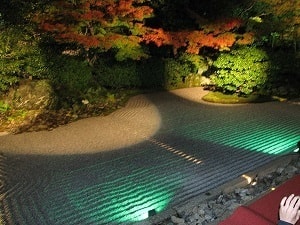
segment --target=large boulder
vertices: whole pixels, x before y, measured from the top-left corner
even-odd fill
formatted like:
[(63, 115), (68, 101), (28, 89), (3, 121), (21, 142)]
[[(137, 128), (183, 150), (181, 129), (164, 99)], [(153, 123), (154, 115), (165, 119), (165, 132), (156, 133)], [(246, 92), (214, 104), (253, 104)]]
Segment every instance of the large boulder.
[(48, 109), (54, 107), (55, 103), (55, 97), (53, 89), (49, 81), (47, 80), (28, 80), (20, 82), (18, 88), (11, 89), (5, 97), (4, 102), (9, 105), (10, 108), (15, 109), (33, 110)]

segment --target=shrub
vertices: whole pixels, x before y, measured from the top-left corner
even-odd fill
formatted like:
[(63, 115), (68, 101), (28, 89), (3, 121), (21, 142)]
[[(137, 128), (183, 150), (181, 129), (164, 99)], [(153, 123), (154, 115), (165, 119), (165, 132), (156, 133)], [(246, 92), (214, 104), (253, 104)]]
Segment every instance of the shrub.
[(199, 73), (200, 75), (208, 69), (208, 64), (206, 59), (202, 56), (194, 54), (183, 53), (179, 58), (179, 61), (183, 64), (188, 64), (186, 65), (190, 67), (191, 73)]
[(270, 69), (270, 62), (266, 53), (262, 50), (252, 47), (243, 47), (241, 48), (235, 49), (230, 52), (222, 53), (213, 64), (213, 68), (216, 72), (211, 75), (211, 80), (216, 89), (221, 91), (224, 93), (236, 93), (240, 95), (248, 95), (261, 89), (267, 81), (268, 76)]
[(266, 87), (266, 92), (275, 95), (287, 97), (294, 97), (299, 96), (300, 92), (299, 85), (300, 87), (300, 68), (299, 59), (300, 54), (291, 50), (289, 51), (286, 49), (282, 50), (281, 48), (276, 50), (270, 51), (269, 56), (270, 54), (270, 59), (272, 63), (271, 70), (271, 75), (269, 79), (268, 84)]
[(97, 62), (95, 66), (95, 72), (98, 82), (103, 86), (113, 88), (133, 87), (142, 88), (161, 88), (161, 87), (169, 89), (178, 88), (187, 86), (185, 83), (185, 78), (192, 72), (197, 72), (197, 67), (203, 62), (195, 56), (193, 59), (192, 55), (190, 58), (177, 58), (179, 59), (169, 58), (163, 59), (159, 57), (155, 57), (139, 61), (135, 61), (129, 60), (120, 62), (112, 60), (106, 60), (102, 59)]
[(1, 74), (0, 83), (0, 92), (5, 92), (10, 87), (18, 82), (20, 78), (26, 78), (31, 77), (35, 78), (40, 78), (45, 76), (47, 72), (47, 68), (46, 61), (43, 55), (42, 51), (39, 47), (38, 42), (19, 27), (1, 27), (3, 28), (0, 32), (0, 76)]
[(6, 103), (2, 101), (0, 101), (0, 113), (4, 113), (9, 110), (10, 110), (10, 106)]
[(168, 89), (171, 89), (185, 87), (185, 78), (193, 71), (189, 64), (180, 62), (180, 60), (178, 60), (169, 58), (164, 60), (164, 79), (165, 79), (164, 83), (164, 87)]
[[(0, 93), (2, 92), (6, 92), (9, 88), (10, 87), (18, 82), (19, 80), (16, 76), (2, 75), (1, 73), (0, 78)], [(0, 66), (1, 68), (1, 64)]]
[(68, 56), (52, 56), (51, 60), (51, 64), (49, 72), (49, 77), (52, 82), (56, 90), (58, 95), (64, 100), (71, 102), (81, 101), (83, 94), (92, 86), (93, 82), (92, 70), (88, 63), (88, 62)]
[(159, 57), (153, 57), (146, 60), (140, 61), (137, 65), (139, 78), (141, 82), (141, 86), (144, 88), (162, 88), (164, 85), (164, 61)]
[(113, 59), (106, 60), (102, 58), (98, 60), (98, 61), (95, 65), (95, 71), (96, 79), (99, 83), (100, 85), (111, 88), (135, 87), (137, 87), (141, 86), (141, 82), (139, 79), (135, 61), (131, 60), (123, 61), (122, 62), (113, 60)]

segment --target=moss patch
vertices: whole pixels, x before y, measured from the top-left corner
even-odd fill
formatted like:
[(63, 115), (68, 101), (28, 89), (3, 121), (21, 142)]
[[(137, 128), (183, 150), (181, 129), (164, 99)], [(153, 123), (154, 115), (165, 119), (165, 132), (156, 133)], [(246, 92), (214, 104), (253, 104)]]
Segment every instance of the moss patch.
[(224, 94), (220, 92), (210, 92), (202, 98), (205, 101), (214, 103), (231, 104), (250, 103), (254, 103), (270, 101), (275, 100), (271, 97), (267, 96), (257, 95), (253, 94), (246, 97), (241, 97), (233, 94), (233, 95)]

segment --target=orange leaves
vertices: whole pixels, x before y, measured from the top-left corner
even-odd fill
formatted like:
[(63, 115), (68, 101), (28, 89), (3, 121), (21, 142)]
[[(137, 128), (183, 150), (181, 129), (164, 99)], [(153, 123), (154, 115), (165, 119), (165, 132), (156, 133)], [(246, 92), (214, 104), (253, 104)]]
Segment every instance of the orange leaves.
[(41, 29), (45, 31), (58, 32), (63, 32), (68, 28), (65, 25), (65, 24), (58, 23), (54, 24), (49, 23), (45, 22), (41, 24), (40, 27)]
[[(143, 32), (143, 19), (152, 15), (153, 9), (144, 5), (139, 5), (140, 3), (135, 0), (82, 0), (76, 1), (54, 0), (44, 12), (40, 12), (37, 16), (36, 21), (39, 25), (40, 29), (45, 31), (52, 35), (58, 42), (72, 42), (80, 45), (88, 49), (92, 47), (99, 47), (108, 50), (120, 37), (125, 38), (129, 38), (133, 36), (139, 37)], [(136, 38), (135, 40), (138, 44), (140, 38)]]
[(77, 20), (88, 21), (96, 21), (100, 22), (104, 21), (104, 18), (105, 14), (100, 11), (95, 10), (92, 10), (88, 11), (84, 13), (78, 13), (76, 12), (72, 13), (73, 18)]
[[(161, 29), (148, 29), (148, 31), (143, 37), (143, 39), (147, 44), (151, 42), (155, 44), (159, 47), (163, 45), (172, 45), (175, 55), (179, 49), (184, 47), (186, 52), (194, 54), (199, 54), (200, 49), (204, 47), (212, 48), (218, 50), (227, 50), (235, 44), (237, 40), (238, 36), (234, 33), (234, 29), (238, 28), (242, 25), (242, 21), (237, 19), (228, 19), (223, 21), (205, 25), (202, 30), (197, 30), (172, 32), (168, 32)], [(244, 36), (244, 43), (250, 43), (250, 36)]]
[[(194, 54), (198, 54), (201, 48), (206, 47), (212, 48), (218, 50), (227, 50), (235, 44), (238, 36), (234, 33), (230, 32), (218, 33), (217, 35), (213, 33), (206, 33), (203, 31), (196, 30), (190, 31), (168, 32), (161, 29), (152, 29), (151, 32), (144, 35), (143, 39), (147, 44), (152, 42), (159, 47), (163, 45), (172, 45), (175, 54), (177, 53), (178, 49), (183, 47), (186, 48), (186, 52)], [(244, 44), (249, 44), (251, 36), (245, 36)], [(244, 43), (240, 41), (241, 44)]]
[(159, 47), (165, 45), (173, 46), (174, 55), (181, 49), (190, 53), (198, 54), (202, 47), (207, 47), (219, 50), (225, 50), (233, 46), (238, 41), (239, 44), (249, 43), (254, 38), (244, 35), (241, 39), (237, 39), (243, 35), (238, 35), (233, 32), (242, 25), (242, 21), (235, 19), (226, 19), (208, 24), (204, 25), (198, 30), (186, 30), (174, 32), (166, 31), (161, 28), (157, 29), (146, 27), (143, 20), (153, 15), (153, 9), (138, 0), (81, 0), (77, 1), (55, 0), (53, 2), (45, 12), (41, 12), (37, 20), (41, 29), (51, 34), (57, 41), (70, 43), (71, 42), (80, 45), (86, 49), (93, 48), (97, 48), (106, 51), (112, 48), (125, 49), (127, 50), (122, 52), (129, 52), (129, 49), (140, 49), (137, 47), (142, 42), (147, 44), (152, 43)]
[(91, 36), (87, 36), (80, 34), (72, 32), (65, 32), (67, 33), (62, 33), (58, 35), (56, 37), (58, 41), (68, 42), (72, 43), (76, 43), (81, 45), (85, 47), (86, 48), (93, 48), (98, 46), (100, 42), (96, 37)]
[(233, 33), (231, 33), (227, 32), (229, 33), (225, 33), (218, 35), (214, 44), (214, 48), (218, 49), (222, 51), (223, 50), (229, 50), (229, 48), (233, 46), (233, 45), (236, 41), (236, 35)]
[(223, 27), (224, 31), (230, 31), (234, 29), (238, 28), (242, 25), (242, 21), (239, 19), (232, 19), (225, 21)]
[(221, 33), (228, 32), (240, 27), (242, 25), (242, 21), (238, 19), (224, 19), (226, 20), (218, 21), (213, 22), (215, 23), (208, 24), (204, 26), (203, 27), (203, 31), (206, 33), (212, 33), (215, 35), (217, 35)]
[(201, 48), (203, 47), (207, 47), (212, 48), (218, 50), (225, 50), (231, 47), (235, 43), (236, 39), (236, 35), (233, 33), (223, 33), (216, 36), (212, 34), (206, 34), (202, 31), (197, 31), (192, 33), (192, 34), (188, 36), (188, 45), (187, 52), (191, 53), (198, 54)]
[(143, 19), (151, 16), (153, 12), (153, 11), (154, 10), (149, 7), (145, 6), (141, 6), (140, 8), (139, 6), (139, 9), (132, 12), (133, 18), (135, 18), (140, 21)]
[(237, 42), (236, 43), (240, 45), (245, 45), (252, 44), (254, 41), (254, 35), (255, 37), (254, 33), (249, 33), (251, 32), (243, 34), (241, 38), (237, 40)]
[(144, 40), (147, 44), (151, 43), (155, 43), (154, 44), (159, 47), (163, 45), (167, 45), (172, 44), (171, 40), (170, 33), (166, 32), (162, 29), (161, 28), (159, 29), (149, 29), (148, 32), (150, 33), (145, 33), (147, 34), (143, 35), (143, 42)]
[(132, 0), (121, 0), (112, 7), (114, 8), (110, 8), (110, 11), (111, 15), (119, 17), (134, 19), (138, 21), (140, 21), (147, 17), (151, 16), (152, 12), (153, 14), (153, 9), (147, 6), (143, 6), (135, 7), (134, 5), (134, 1)]
[(129, 11), (130, 11), (131, 8), (132, 10), (132, 6), (133, 0), (119, 0), (118, 10), (119, 12), (126, 11), (124, 12)]

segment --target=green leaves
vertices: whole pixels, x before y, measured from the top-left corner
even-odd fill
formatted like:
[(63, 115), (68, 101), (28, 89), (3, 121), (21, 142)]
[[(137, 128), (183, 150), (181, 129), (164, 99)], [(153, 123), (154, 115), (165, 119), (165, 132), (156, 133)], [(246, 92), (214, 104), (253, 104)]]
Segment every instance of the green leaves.
[(1, 30), (0, 35), (0, 92), (4, 92), (11, 86), (17, 83), (20, 78), (37, 77), (41, 78), (46, 75), (47, 71), (46, 61), (43, 56), (42, 52), (38, 45), (37, 40), (36, 40), (28, 36), (25, 31), (18, 27), (11, 26)]
[(222, 53), (213, 64), (215, 72), (211, 77), (212, 81), (216, 87), (224, 92), (235, 93), (242, 95), (248, 95), (254, 92), (260, 90), (267, 81), (268, 76), (269, 72), (270, 62), (267, 55), (263, 50), (257, 49), (253, 47), (242, 47), (244, 48), (235, 49), (228, 53)]

